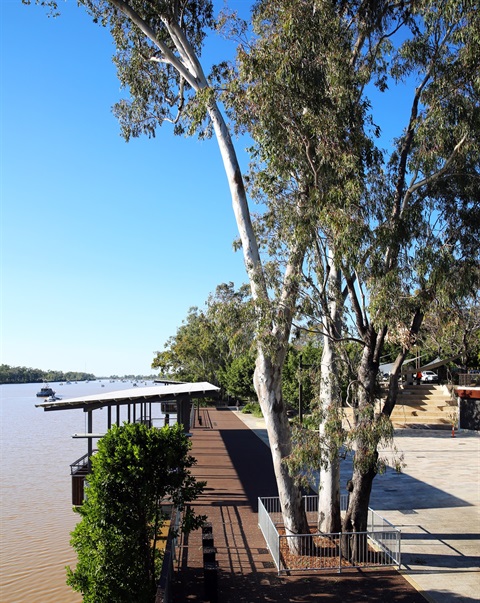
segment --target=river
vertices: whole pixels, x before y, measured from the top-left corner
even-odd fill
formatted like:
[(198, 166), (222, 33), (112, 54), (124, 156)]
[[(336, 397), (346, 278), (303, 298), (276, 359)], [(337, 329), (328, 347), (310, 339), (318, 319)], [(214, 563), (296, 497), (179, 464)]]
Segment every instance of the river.
[[(0, 602), (5, 603), (24, 603), (31, 600), (37, 603), (79, 603), (83, 598), (67, 586), (65, 567), (75, 565), (76, 554), (69, 545), (70, 535), (78, 517), (72, 510), (70, 464), (87, 452), (86, 439), (72, 439), (71, 434), (86, 432), (86, 414), (81, 410), (70, 410), (47, 412), (34, 406), (44, 400), (35, 396), (41, 384), (0, 385), (1, 457), (0, 490), (1, 494), (0, 521)], [(133, 384), (103, 380), (86, 383), (50, 384), (63, 399), (129, 388)], [(106, 430), (102, 425), (94, 425), (94, 432)]]

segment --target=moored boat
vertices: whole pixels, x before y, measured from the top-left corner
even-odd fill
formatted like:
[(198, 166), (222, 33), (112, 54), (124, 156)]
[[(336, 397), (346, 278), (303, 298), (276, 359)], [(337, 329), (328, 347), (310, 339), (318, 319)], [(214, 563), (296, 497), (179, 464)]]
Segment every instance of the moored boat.
[(45, 386), (40, 389), (40, 391), (35, 395), (38, 397), (48, 397), (53, 396), (55, 395), (55, 391), (50, 387)]

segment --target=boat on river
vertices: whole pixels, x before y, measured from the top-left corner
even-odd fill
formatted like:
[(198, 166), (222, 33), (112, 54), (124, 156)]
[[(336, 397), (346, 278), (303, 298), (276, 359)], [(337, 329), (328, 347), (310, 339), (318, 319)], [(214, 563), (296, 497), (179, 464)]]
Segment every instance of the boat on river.
[(43, 397), (47, 398), (53, 396), (55, 396), (55, 391), (50, 387), (45, 386), (40, 389), (40, 391), (35, 395), (38, 397)]

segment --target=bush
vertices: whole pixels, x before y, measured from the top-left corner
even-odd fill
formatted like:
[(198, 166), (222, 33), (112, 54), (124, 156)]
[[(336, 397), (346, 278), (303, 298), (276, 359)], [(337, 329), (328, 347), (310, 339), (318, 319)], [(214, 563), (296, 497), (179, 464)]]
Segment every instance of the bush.
[(252, 414), (254, 416), (258, 418), (262, 418), (263, 416), (260, 405), (258, 402), (248, 402), (242, 410), (242, 413), (248, 414)]
[(190, 471), (196, 460), (189, 455), (190, 443), (179, 425), (160, 429), (148, 427), (140, 423), (119, 425), (114, 425), (98, 443), (98, 451), (92, 458), (92, 470), (88, 477), (87, 497), (82, 507), (77, 508), (81, 518), (72, 533), (71, 544), (79, 556), (75, 570), (67, 568), (67, 583), (76, 591), (82, 593), (84, 603), (153, 603), (161, 560), (156, 544), (166, 517), (163, 512), (162, 501), (169, 501), (178, 509), (183, 511), (183, 530), (187, 531), (200, 525), (204, 518), (195, 515), (189, 504), (201, 493), (205, 484), (195, 480)]

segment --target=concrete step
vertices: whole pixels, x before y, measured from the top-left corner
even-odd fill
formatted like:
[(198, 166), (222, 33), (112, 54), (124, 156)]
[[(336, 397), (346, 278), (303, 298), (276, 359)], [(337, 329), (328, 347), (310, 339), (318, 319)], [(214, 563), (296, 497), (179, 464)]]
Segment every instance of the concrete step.
[[(451, 425), (457, 413), (457, 405), (452, 399), (449, 391), (446, 386), (434, 384), (420, 384), (422, 385), (404, 386), (399, 393), (397, 403), (392, 413), (391, 418), (393, 424), (399, 426), (417, 425), (444, 426)], [(345, 410), (346, 417), (351, 424), (353, 420), (353, 409), (349, 408)]]
[(451, 418), (455, 413), (449, 410), (441, 411), (420, 410), (416, 409), (404, 408), (396, 408), (392, 413), (391, 417), (391, 421), (405, 417), (415, 417), (424, 419), (428, 418), (430, 420), (442, 419), (446, 419), (451, 420)]

